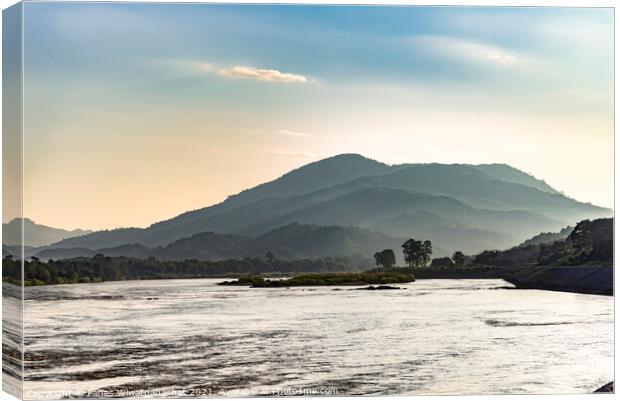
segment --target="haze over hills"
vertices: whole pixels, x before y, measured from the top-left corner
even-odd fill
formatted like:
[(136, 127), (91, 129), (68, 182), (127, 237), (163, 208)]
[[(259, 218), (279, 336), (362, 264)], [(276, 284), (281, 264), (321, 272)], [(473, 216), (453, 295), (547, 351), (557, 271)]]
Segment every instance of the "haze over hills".
[[(585, 218), (593, 218), (611, 215), (611, 210), (576, 201), (560, 193), (541, 180), (504, 164), (469, 165), (463, 164), (418, 164), (388, 165), (354, 154), (345, 154), (318, 161), (292, 171), (275, 180), (241, 192), (219, 204), (186, 213), (143, 229), (133, 228), (97, 232), (79, 237), (66, 239), (53, 244), (52, 248), (81, 248), (96, 250), (135, 244), (150, 248), (165, 247), (173, 242), (205, 232), (254, 238), (294, 223), (325, 226), (350, 226), (376, 231), (397, 238), (421, 237), (431, 239), (436, 246), (449, 253), (457, 249), (469, 253), (494, 248), (500, 249), (515, 245), (532, 236), (544, 231), (556, 231)], [(196, 254), (197, 249), (186, 249), (186, 253), (177, 253), (178, 257)]]
[[(70, 231), (38, 224), (27, 218), (23, 219), (24, 239), (24, 245), (27, 246), (37, 247), (49, 245), (65, 239), (80, 236), (91, 233), (91, 231), (78, 229)], [(7, 223), (3, 223), (2, 228), (3, 240), (3, 244), (11, 246), (21, 244), (22, 240), (22, 219), (16, 218)]]
[[(354, 227), (289, 224), (254, 238), (229, 234), (219, 234), (211, 232), (205, 232), (175, 241), (163, 247), (149, 248), (143, 245), (135, 244), (93, 250), (85, 248), (50, 248), (37, 251), (36, 256), (42, 260), (57, 259), (67, 259), (79, 257), (91, 257), (99, 253), (109, 256), (124, 256), (144, 259), (152, 257), (162, 260), (182, 260), (186, 259), (209, 260), (239, 259), (249, 257), (262, 257), (270, 251), (275, 257), (286, 259), (314, 258), (344, 256), (357, 256), (370, 258), (376, 250), (388, 248), (397, 249), (406, 239)], [(436, 252), (445, 253), (441, 248), (437, 248)]]

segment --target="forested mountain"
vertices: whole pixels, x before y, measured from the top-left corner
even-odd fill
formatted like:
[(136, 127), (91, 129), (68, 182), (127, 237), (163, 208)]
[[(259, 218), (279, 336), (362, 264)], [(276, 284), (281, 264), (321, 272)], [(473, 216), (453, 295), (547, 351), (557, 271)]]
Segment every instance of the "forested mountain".
[(275, 180), (241, 192), (216, 205), (186, 213), (143, 229), (132, 228), (98, 232), (57, 242), (53, 248), (87, 248), (93, 250), (136, 244), (151, 248), (164, 247), (178, 240), (207, 232), (255, 238), (283, 226), (295, 223), (328, 226), (352, 226), (378, 231), (394, 237), (423, 237), (449, 252), (456, 250), (472, 253), (491, 248), (507, 248), (543, 231), (556, 231), (578, 220), (612, 215), (610, 210), (573, 200), (563, 195), (544, 182), (507, 165), (419, 164), (387, 165), (352, 153), (322, 160), (296, 169)]
[[(473, 257), (473, 263), (477, 265), (510, 267), (511, 266), (582, 266), (586, 265), (605, 266), (613, 266), (613, 217), (593, 220), (584, 220), (576, 224), (574, 228), (566, 228), (560, 232), (563, 237), (554, 241), (541, 241), (542, 238), (551, 239), (550, 233), (544, 233), (529, 240), (518, 246), (503, 251), (493, 250), (487, 250)], [(563, 235), (569, 229), (568, 235)]]
[[(97, 254), (109, 256), (123, 256), (144, 259), (152, 257), (162, 260), (183, 260), (187, 259), (208, 260), (220, 260), (251, 257), (264, 257), (268, 252), (277, 258), (286, 260), (357, 255), (370, 259), (378, 249), (392, 248), (399, 251), (404, 239), (354, 227), (302, 225), (298, 224), (290, 224), (254, 238), (243, 236), (205, 232), (175, 241), (163, 247), (149, 248), (139, 244), (125, 245), (113, 248), (89, 249), (80, 247), (72, 248), (48, 248), (33, 254), (38, 258), (45, 261), (52, 259), (66, 259), (80, 257), (91, 257)], [(440, 247), (434, 252), (445, 253)]]
[(525, 241), (521, 244), (519, 246), (537, 245), (551, 243), (557, 241), (566, 239), (570, 234), (574, 228), (573, 226), (568, 226), (557, 232), (547, 232), (541, 233)]

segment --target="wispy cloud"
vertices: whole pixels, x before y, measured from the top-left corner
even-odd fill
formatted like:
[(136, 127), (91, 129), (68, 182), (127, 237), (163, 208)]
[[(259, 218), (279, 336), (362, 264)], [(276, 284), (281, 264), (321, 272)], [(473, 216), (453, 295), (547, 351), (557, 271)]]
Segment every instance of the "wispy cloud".
[(497, 46), (489, 45), (484, 43), (445, 36), (422, 35), (412, 37), (411, 40), (417, 50), (429, 54), (433, 54), (443, 57), (463, 60), (473, 62), (482, 62), (493, 65), (502, 66), (514, 66), (524, 61), (523, 56)]
[(201, 69), (205, 71), (212, 71), (214, 68), (213, 64), (207, 62), (203, 62), (199, 64)]
[(179, 58), (154, 58), (146, 60), (145, 66), (156, 71), (161, 71), (169, 78), (173, 76), (182, 76), (202, 74), (206, 72), (211, 72), (216, 68), (212, 63), (202, 60)]
[(280, 129), (282, 130), (277, 130), (276, 133), (282, 135), (297, 137), (310, 137), (314, 136), (311, 133), (298, 131), (294, 131), (285, 129)]
[(231, 68), (217, 70), (219, 75), (229, 77), (236, 77), (256, 79), (262, 81), (296, 83), (302, 83), (309, 82), (307, 78), (301, 75), (288, 73), (284, 73), (274, 69), (258, 69), (253, 67), (243, 66), (235, 66)]

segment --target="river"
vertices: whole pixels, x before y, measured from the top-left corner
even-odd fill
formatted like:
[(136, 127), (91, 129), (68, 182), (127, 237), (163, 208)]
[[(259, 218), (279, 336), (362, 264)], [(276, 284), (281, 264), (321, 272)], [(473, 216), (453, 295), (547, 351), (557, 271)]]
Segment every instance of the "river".
[(341, 287), (262, 289), (217, 286), (218, 279), (131, 281), (26, 288), (25, 323), (27, 363), (24, 389), (26, 398), (164, 396), (333, 395), (563, 393), (587, 393), (613, 379), (613, 297), (508, 288), (503, 280), (419, 280), (398, 290), (364, 291)]

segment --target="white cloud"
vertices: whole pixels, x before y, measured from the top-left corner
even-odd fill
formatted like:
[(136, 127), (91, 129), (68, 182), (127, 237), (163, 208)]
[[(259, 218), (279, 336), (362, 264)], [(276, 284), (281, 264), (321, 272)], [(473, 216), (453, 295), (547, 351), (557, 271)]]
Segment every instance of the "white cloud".
[(474, 62), (482, 62), (502, 66), (513, 66), (524, 61), (522, 56), (499, 47), (478, 42), (459, 39), (445, 36), (419, 35), (411, 38), (413, 44), (419, 51), (444, 57), (453, 58)]
[(283, 130), (277, 130), (276, 133), (279, 134), (288, 136), (301, 137), (312, 137), (312, 134), (307, 132), (294, 131), (285, 129), (281, 129)]
[(233, 68), (221, 69), (218, 72), (219, 75), (229, 77), (237, 77), (257, 79), (257, 80), (273, 82), (302, 83), (308, 82), (307, 78), (301, 75), (280, 72), (280, 71), (272, 69), (260, 69), (244, 66), (234, 66)]

